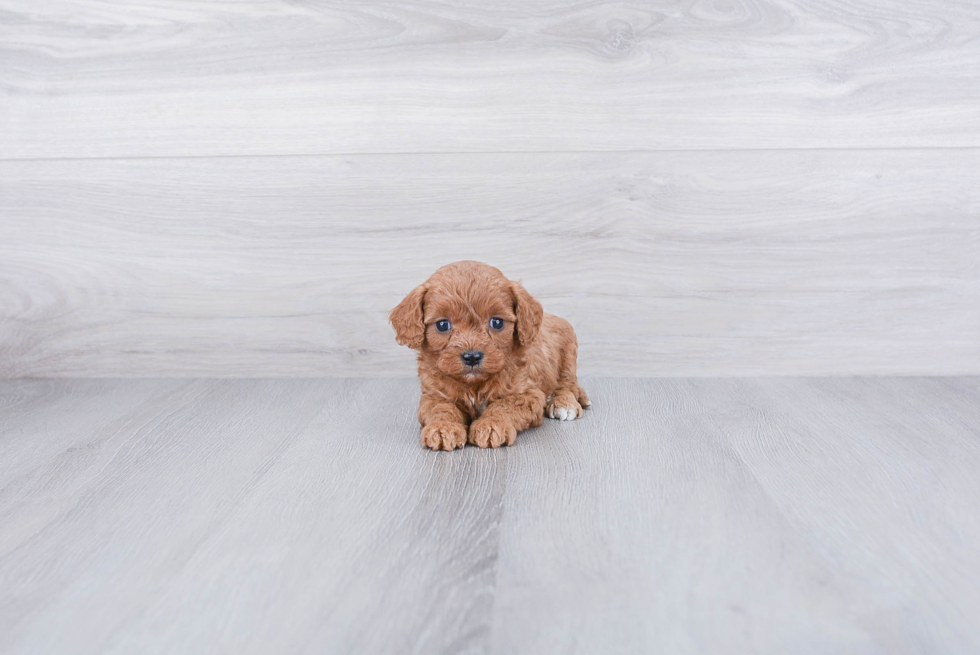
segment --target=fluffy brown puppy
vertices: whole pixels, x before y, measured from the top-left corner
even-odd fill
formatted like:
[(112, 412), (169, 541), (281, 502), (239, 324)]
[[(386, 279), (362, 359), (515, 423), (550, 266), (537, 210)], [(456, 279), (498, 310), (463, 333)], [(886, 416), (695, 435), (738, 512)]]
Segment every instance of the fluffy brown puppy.
[(410, 292), (389, 314), (399, 344), (418, 350), (418, 367), (422, 394), (419, 410), (423, 445), (433, 449), (451, 450), (463, 447), (467, 441), (483, 448), (514, 444), (518, 431), (541, 424), (544, 415), (565, 421), (579, 418), (590, 402), (576, 380), (577, 341), (571, 325), (563, 319), (543, 312), (542, 306), (517, 282), (511, 282), (497, 268), (474, 261), (461, 261), (439, 268), (428, 280)]

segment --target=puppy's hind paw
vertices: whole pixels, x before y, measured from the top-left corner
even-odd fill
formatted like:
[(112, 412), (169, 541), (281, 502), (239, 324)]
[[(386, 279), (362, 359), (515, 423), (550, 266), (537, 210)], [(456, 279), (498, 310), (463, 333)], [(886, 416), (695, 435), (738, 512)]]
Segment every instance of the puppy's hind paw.
[(463, 447), (466, 443), (467, 431), (466, 426), (460, 424), (447, 422), (445, 423), (433, 423), (422, 428), (422, 441), (423, 445), (434, 450), (444, 450), (448, 451)]
[(582, 406), (571, 392), (566, 390), (556, 392), (547, 402), (544, 411), (546, 416), (553, 419), (560, 420), (573, 420), (582, 416), (583, 412)]

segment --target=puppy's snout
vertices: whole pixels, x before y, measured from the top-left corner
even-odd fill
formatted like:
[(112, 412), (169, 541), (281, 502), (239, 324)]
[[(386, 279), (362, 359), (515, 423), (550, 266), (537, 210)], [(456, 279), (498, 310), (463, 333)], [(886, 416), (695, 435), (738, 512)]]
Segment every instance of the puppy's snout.
[(474, 366), (479, 365), (482, 361), (484, 354), (482, 351), (472, 350), (468, 350), (461, 353), (461, 358), (464, 363), (469, 366)]

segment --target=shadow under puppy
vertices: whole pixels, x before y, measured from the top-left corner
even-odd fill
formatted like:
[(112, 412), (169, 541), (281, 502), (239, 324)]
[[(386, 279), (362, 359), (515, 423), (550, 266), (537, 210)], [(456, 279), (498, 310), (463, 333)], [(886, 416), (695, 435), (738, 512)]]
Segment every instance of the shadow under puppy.
[(576, 377), (577, 340), (570, 324), (564, 319), (543, 312), (542, 306), (517, 282), (509, 281), (497, 268), (475, 261), (461, 261), (439, 268), (427, 281), (413, 290), (391, 312), (389, 318), (395, 330), (397, 343), (418, 350), (418, 367), (422, 394), (419, 410), (423, 445), (433, 449), (454, 450), (468, 442), (483, 448), (514, 444), (518, 431), (540, 425), (544, 415), (561, 420), (577, 419), (590, 404)]

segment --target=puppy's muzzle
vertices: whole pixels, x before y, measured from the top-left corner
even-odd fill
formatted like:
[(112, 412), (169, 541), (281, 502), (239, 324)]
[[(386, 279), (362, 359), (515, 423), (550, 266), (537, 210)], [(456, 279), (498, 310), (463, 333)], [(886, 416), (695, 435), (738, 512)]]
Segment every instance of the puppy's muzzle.
[(484, 354), (482, 351), (472, 350), (467, 350), (462, 353), (461, 356), (462, 361), (468, 366), (474, 367), (479, 365), (483, 361)]

